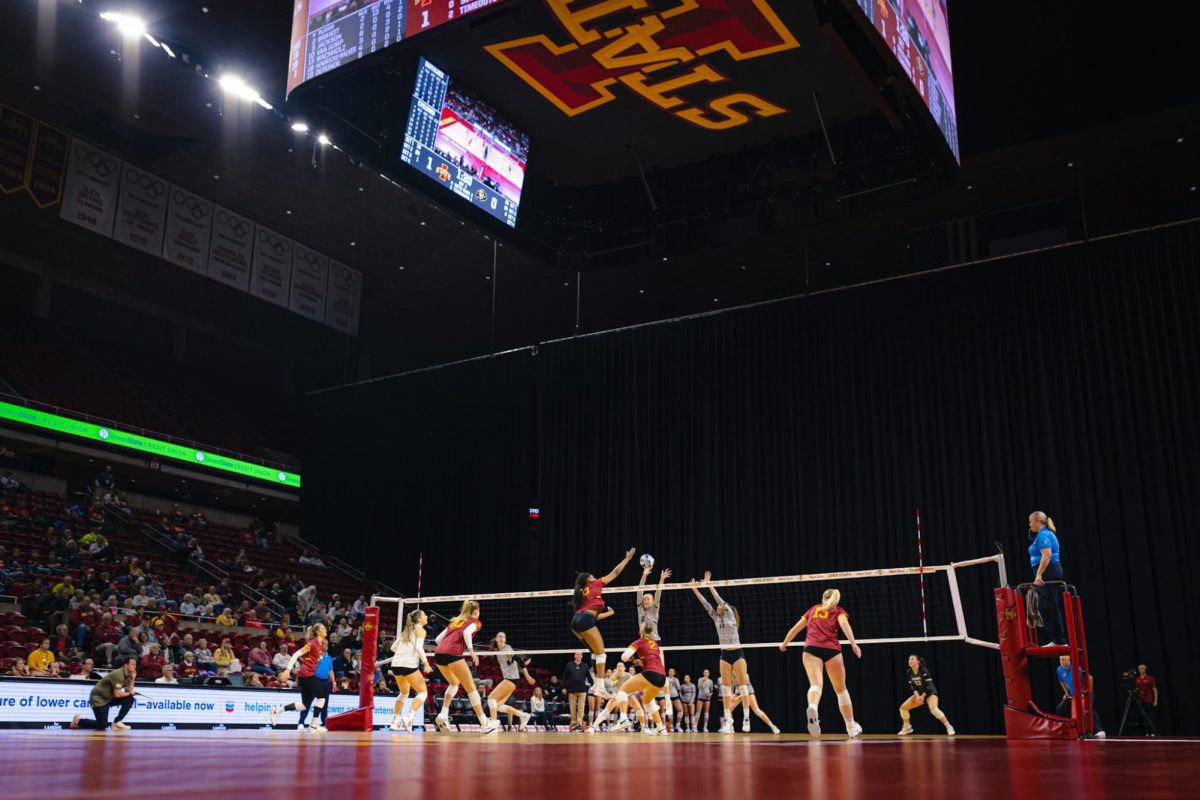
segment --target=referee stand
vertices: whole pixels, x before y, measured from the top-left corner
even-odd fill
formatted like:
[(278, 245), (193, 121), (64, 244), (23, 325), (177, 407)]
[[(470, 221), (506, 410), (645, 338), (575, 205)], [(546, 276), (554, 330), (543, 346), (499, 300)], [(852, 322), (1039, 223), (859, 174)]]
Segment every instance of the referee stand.
[(359, 675), (359, 708), (328, 717), (326, 728), (331, 731), (371, 732), (373, 727), (374, 690), (378, 643), (380, 608), (373, 605), (365, 610), (362, 627), (363, 639)]
[[(1045, 582), (1060, 591), (1068, 641), (1066, 645), (1044, 646), (1038, 645), (1036, 629), (1030, 626), (1026, 613), (1025, 593), (1033, 584), (1024, 584), (1017, 587), (1001, 587), (994, 590), (1000, 650), (1005, 683), (1006, 703), (1004, 710), (1006, 732), (1008, 739), (1055, 739), (1074, 740), (1093, 737), (1094, 731), (1091, 692), (1083, 691), (1089, 672), (1088, 656), (1081, 600), (1075, 587), (1059, 580)], [(1070, 656), (1073, 686), (1081, 688), (1073, 693), (1071, 718), (1066, 718), (1042, 710), (1033, 702), (1029, 668), (1029, 658), (1058, 658), (1063, 655)]]

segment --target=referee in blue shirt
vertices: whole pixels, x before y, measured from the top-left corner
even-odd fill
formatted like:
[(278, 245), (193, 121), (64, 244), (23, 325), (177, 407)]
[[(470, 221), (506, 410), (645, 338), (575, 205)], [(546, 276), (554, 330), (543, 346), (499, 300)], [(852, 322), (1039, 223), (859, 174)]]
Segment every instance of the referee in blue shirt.
[(1063, 581), (1063, 572), (1060, 560), (1060, 548), (1053, 520), (1043, 512), (1035, 511), (1029, 515), (1029, 537), (1032, 543), (1029, 548), (1031, 566), (1035, 572), (1034, 583), (1037, 587), (1039, 612), (1049, 639), (1048, 645), (1068, 644), (1063, 619), (1061, 603), (1062, 586), (1047, 586), (1045, 581)]
[[(1072, 699), (1074, 695), (1073, 675), (1071, 668), (1071, 661), (1069, 656), (1060, 656), (1059, 661), (1060, 665), (1057, 669), (1058, 680), (1065, 694), (1057, 706), (1056, 713), (1060, 716), (1070, 718), (1072, 714)], [(1095, 702), (1094, 681), (1090, 674), (1082, 675), (1082, 682), (1086, 686), (1085, 694), (1090, 694), (1092, 699), (1092, 720), (1096, 738), (1106, 738), (1106, 734), (1099, 717)]]

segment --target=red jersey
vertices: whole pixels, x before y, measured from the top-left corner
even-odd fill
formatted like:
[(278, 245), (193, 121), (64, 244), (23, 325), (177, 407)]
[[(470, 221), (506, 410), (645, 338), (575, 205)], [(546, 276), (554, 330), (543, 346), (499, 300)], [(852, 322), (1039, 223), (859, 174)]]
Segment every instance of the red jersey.
[(459, 622), (451, 621), (435, 651), (436, 654), (446, 654), (458, 657), (463, 656), (465, 649), (465, 641), (464, 636), (467, 626), (474, 625), (476, 629), (474, 633), (478, 633), (481, 627), (479, 619), (472, 617)]
[(297, 672), (297, 677), (313, 677), (318, 663), (320, 659), (325, 652), (325, 644), (321, 642), (317, 637), (307, 642), (307, 651), (302, 655), (299, 668)]
[(602, 599), (602, 592), (605, 586), (604, 582), (600, 579), (596, 579), (587, 583), (586, 587), (582, 590), (583, 596), (583, 600), (576, 609), (576, 613), (583, 612), (598, 612), (602, 610), (605, 604)]
[(1139, 676), (1135, 678), (1135, 683), (1138, 701), (1147, 704), (1154, 704), (1155, 698), (1156, 680), (1148, 674), (1143, 676)]
[(848, 613), (839, 606), (828, 610), (822, 610), (820, 605), (815, 605), (804, 614), (804, 618), (808, 620), (805, 646), (841, 650), (839, 621), (842, 616), (848, 617)]
[(664, 667), (659, 644), (651, 639), (639, 638), (628, 647), (635, 651), (637, 657), (641, 660), (644, 671), (665, 675), (666, 671)]

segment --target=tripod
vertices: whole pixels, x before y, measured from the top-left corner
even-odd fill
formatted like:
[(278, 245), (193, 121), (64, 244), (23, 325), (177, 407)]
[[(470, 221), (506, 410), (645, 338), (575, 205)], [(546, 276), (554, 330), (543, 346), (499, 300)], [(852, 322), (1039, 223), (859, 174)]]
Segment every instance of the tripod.
[[(1132, 689), (1128, 691), (1118, 736), (1124, 735), (1127, 723), (1132, 727), (1141, 727), (1148, 736), (1154, 737), (1158, 735), (1154, 724), (1147, 714), (1141, 703), (1137, 701), (1136, 691)], [(1136, 708), (1140, 721), (1135, 717), (1131, 722), (1129, 719), (1131, 707)]]

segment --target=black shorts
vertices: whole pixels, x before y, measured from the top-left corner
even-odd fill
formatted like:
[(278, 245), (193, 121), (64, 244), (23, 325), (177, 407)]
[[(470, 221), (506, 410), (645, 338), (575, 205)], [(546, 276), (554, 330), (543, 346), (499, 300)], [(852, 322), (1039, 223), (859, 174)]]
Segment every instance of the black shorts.
[(301, 693), (301, 699), (302, 705), (306, 708), (311, 708), (314, 700), (329, 696), (329, 682), (313, 676), (298, 677), (298, 687)]
[(825, 648), (805, 645), (804, 652), (809, 653), (819, 658), (823, 661), (828, 661), (840, 655), (842, 651), (840, 649)]
[(597, 626), (596, 616), (589, 612), (577, 612), (572, 618), (570, 625), (570, 629), (576, 633), (582, 633)]
[(663, 688), (666, 683), (667, 677), (665, 674), (647, 671), (642, 673), (643, 677), (650, 683), (657, 688)]
[(741, 648), (728, 650), (722, 650), (721, 653), (720, 660), (733, 666), (738, 660), (744, 659), (744, 654)]
[(937, 696), (938, 692), (935, 686), (930, 685), (920, 689), (914, 689), (914, 694), (918, 694), (923, 695), (926, 699)]
[(435, 653), (435, 663), (439, 666), (448, 666), (458, 661), (462, 661), (465, 656), (457, 656), (447, 653)]
[(419, 667), (408, 667), (392, 665), (392, 672), (394, 676), (401, 677), (408, 676), (418, 671)]

